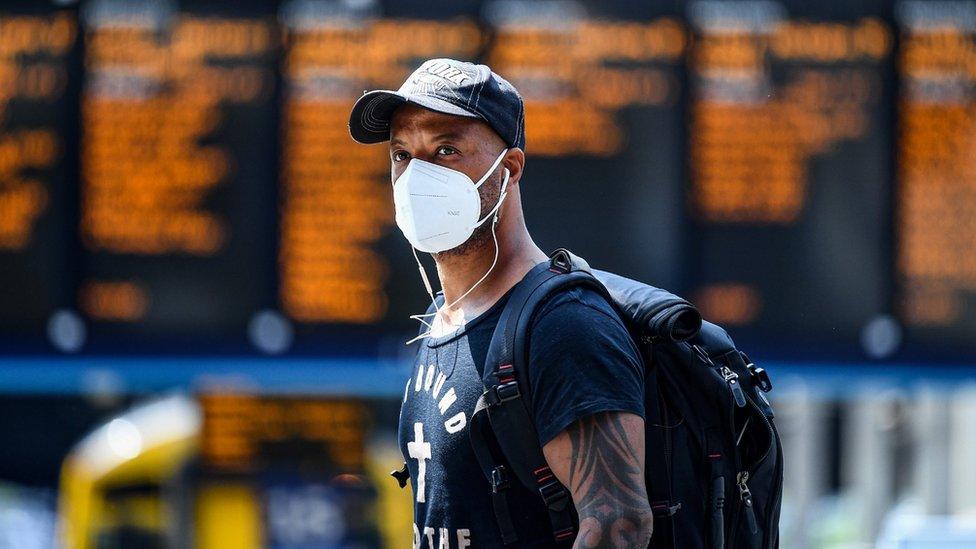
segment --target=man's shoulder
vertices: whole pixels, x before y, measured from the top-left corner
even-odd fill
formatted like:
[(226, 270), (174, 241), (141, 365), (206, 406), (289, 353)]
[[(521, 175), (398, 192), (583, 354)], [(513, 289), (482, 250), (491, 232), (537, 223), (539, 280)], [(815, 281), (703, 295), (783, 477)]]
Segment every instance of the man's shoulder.
[(539, 307), (533, 319), (529, 335), (529, 346), (534, 352), (543, 347), (548, 355), (554, 345), (578, 352), (584, 348), (606, 349), (608, 345), (620, 349), (626, 354), (634, 356), (639, 354), (628, 329), (616, 310), (601, 293), (589, 287), (573, 287), (552, 296)]
[(565, 323), (586, 322), (592, 319), (611, 321), (622, 329), (626, 330), (623, 322), (615, 308), (607, 301), (606, 297), (594, 289), (584, 286), (577, 286), (559, 292), (547, 299), (540, 307), (535, 316), (533, 323), (535, 327), (555, 322)]
[(643, 417), (643, 362), (635, 341), (614, 308), (601, 293), (591, 288), (575, 287), (552, 297), (540, 310), (528, 338), (528, 382), (535, 423), (541, 444), (545, 445), (570, 424), (585, 416), (606, 411), (630, 412)]

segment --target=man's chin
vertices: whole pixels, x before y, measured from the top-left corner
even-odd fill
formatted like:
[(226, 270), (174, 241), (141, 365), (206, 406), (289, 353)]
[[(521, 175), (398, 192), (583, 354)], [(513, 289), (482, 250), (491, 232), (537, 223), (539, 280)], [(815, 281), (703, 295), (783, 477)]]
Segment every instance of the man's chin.
[(477, 228), (469, 239), (457, 247), (441, 252), (432, 255), (437, 259), (450, 259), (464, 257), (476, 253), (480, 253), (486, 248), (490, 248), (493, 244), (490, 228), (490, 221)]

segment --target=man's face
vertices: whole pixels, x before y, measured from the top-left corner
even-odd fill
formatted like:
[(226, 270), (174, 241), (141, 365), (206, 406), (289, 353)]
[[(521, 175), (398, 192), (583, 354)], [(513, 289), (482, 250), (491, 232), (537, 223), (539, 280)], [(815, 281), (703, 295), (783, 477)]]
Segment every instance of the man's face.
[[(405, 170), (411, 159), (416, 158), (447, 167), (465, 174), (475, 183), (482, 177), (505, 147), (504, 142), (487, 124), (479, 119), (443, 114), (411, 104), (405, 104), (397, 109), (391, 120), (390, 158), (391, 162), (391, 180), (395, 181)], [(481, 200), (481, 218), (495, 206), (500, 194), (501, 181), (504, 173), (501, 164), (479, 189)], [(487, 222), (478, 228), (469, 240), (460, 246), (441, 254), (461, 255), (475, 247), (483, 244), (490, 235), (491, 222)]]

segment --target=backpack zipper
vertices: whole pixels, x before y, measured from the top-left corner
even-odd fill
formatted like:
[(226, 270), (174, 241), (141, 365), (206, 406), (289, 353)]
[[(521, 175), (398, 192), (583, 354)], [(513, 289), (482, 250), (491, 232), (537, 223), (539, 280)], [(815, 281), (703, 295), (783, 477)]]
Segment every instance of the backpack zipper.
[[(692, 344), (691, 349), (700, 359), (724, 380), (729, 389), (736, 407), (741, 408), (747, 406), (747, 399), (739, 381), (739, 375), (727, 365), (718, 366), (703, 348), (698, 345)], [(741, 505), (733, 507), (731, 515), (732, 521), (726, 525), (729, 529), (728, 534), (723, 541), (723, 545), (734, 546), (734, 541), (737, 536), (739, 516)], [(729, 410), (730, 430), (734, 434), (734, 408)], [(735, 466), (737, 470), (741, 465), (737, 449), (734, 453)], [(753, 524), (755, 520), (754, 513), (751, 518)], [(753, 402), (754, 408), (760, 413)], [(763, 461), (759, 460), (757, 464)]]
[[(782, 474), (782, 452), (781, 445), (777, 444), (777, 452), (779, 453), (777, 461), (774, 465), (774, 469), (773, 473), (774, 477), (773, 491), (772, 492), (775, 496), (772, 501), (768, 503), (764, 515), (765, 522), (767, 525), (771, 522), (773, 510), (777, 504), (781, 504)], [(770, 545), (769, 541), (774, 534), (767, 526), (767, 530), (764, 532), (763, 543), (764, 548)], [(769, 424), (774, 437), (779, 437), (774, 425)]]
[(745, 508), (746, 516), (749, 527), (750, 533), (754, 534), (758, 534), (758, 526), (753, 507), (752, 495), (747, 483), (750, 475), (748, 471), (743, 471), (738, 473), (737, 478), (737, 483), (740, 499)]
[(741, 408), (746, 406), (746, 397), (738, 380), (739, 376), (727, 366), (722, 366), (720, 372), (729, 388), (735, 402), (738, 407)]
[(747, 405), (745, 394), (739, 382), (739, 375), (735, 372), (727, 365), (717, 366), (705, 350), (699, 345), (691, 344), (691, 349), (704, 363), (715, 370), (724, 380), (730, 391), (736, 406), (741, 408)]
[[(772, 424), (752, 398), (746, 396), (739, 382), (739, 375), (726, 365), (717, 367), (701, 346), (692, 344), (691, 348), (705, 363), (713, 368), (724, 380), (729, 388), (736, 406), (741, 408), (750, 405), (754, 412), (760, 416), (770, 435), (770, 446), (750, 469), (755, 470), (768, 458), (772, 446), (775, 442), (776, 433)], [(746, 510), (751, 533), (758, 534), (758, 528), (750, 490), (742, 481), (748, 495), (748, 503), (743, 499), (742, 501)], [(733, 518), (729, 539), (733, 545), (737, 537), (739, 509), (744, 506), (737, 506), (733, 513)], [(768, 502), (764, 514), (768, 528), (763, 537), (763, 546), (765, 547), (767, 538), (770, 534), (768, 526), (775, 500)], [(740, 467), (738, 451), (735, 451), (736, 465)], [(774, 476), (779, 468), (778, 462), (774, 467)], [(745, 470), (747, 480), (750, 473)], [(779, 483), (775, 482), (774, 490)], [(742, 494), (740, 485), (740, 497)]]
[[(748, 503), (743, 499), (742, 501), (745, 507), (751, 533), (758, 533), (758, 527), (750, 491), (745, 483), (754, 471), (756, 471), (769, 456), (772, 447), (776, 442), (777, 434), (772, 424), (751, 397), (747, 399), (752, 408), (761, 418), (769, 433), (770, 443), (763, 455), (757, 459), (751, 468), (738, 474), (737, 480), (742, 480), (742, 486), (740, 486), (740, 498), (743, 494), (742, 489), (744, 485), (749, 497)], [(768, 538), (771, 534), (769, 530), (769, 524), (773, 508), (776, 502), (775, 497), (773, 500), (768, 502), (763, 514), (765, 520), (766, 528), (763, 535), (762, 546), (766, 547)], [(737, 507), (732, 527), (733, 531), (731, 538), (734, 544), (737, 537), (738, 523), (738, 509)], [(773, 485), (773, 494), (780, 484), (776, 475), (779, 468), (778, 461), (774, 466), (773, 476), (778, 480)], [(738, 452), (736, 454), (738, 460)]]

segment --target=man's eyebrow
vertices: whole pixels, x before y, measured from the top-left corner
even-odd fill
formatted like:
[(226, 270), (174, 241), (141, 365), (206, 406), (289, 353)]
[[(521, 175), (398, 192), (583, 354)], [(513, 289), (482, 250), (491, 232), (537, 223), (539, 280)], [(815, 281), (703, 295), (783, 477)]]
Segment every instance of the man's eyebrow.
[[(431, 141), (452, 140), (457, 140), (462, 137), (462, 133), (455, 130), (451, 130), (449, 131), (443, 132), (432, 137)], [(391, 146), (396, 145), (405, 145), (406, 143), (402, 140), (392, 136), (389, 142)]]

